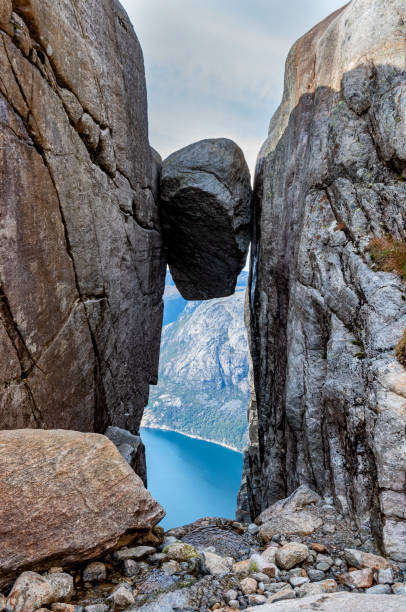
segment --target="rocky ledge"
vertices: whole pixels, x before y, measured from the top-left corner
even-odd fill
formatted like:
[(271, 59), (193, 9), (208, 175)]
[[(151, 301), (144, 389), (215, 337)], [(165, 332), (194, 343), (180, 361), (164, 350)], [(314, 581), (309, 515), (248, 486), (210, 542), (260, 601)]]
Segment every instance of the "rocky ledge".
[[(158, 526), (137, 536), (133, 541), (115, 551), (105, 554), (94, 560), (69, 567), (62, 563), (40, 574), (30, 571), (23, 572), (14, 583), (5, 588), (0, 598), (0, 612), (100, 612), (133, 611), (154, 612), (228, 610), (242, 609), (266, 612), (296, 610), (336, 610), (351, 611), (371, 609), (377, 612), (402, 610), (406, 609), (406, 568), (378, 555), (369, 547), (361, 549), (354, 533), (356, 529), (350, 520), (337, 514), (328, 499), (324, 499), (302, 486), (293, 496), (277, 504), (257, 520), (262, 525), (241, 523), (219, 518), (204, 518), (194, 523), (165, 532)], [(318, 517), (318, 526), (308, 518), (299, 528), (293, 523), (304, 507), (308, 516)], [(283, 516), (285, 529), (271, 535), (268, 524)]]

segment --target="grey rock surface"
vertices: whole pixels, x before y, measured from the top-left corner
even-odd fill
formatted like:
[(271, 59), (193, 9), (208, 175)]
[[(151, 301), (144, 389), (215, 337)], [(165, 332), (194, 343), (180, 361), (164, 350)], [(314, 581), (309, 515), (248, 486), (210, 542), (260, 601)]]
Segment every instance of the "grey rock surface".
[(252, 361), (252, 396), (250, 410), (250, 445), (245, 457), (245, 472), (240, 493), (240, 518), (255, 518), (266, 508), (304, 483), (322, 496), (332, 496), (342, 515), (356, 517), (362, 543), (373, 533), (385, 553), (397, 561), (406, 562), (405, 482), (406, 371), (395, 359), (394, 350), (406, 327), (405, 282), (394, 273), (378, 271), (367, 249), (372, 238), (388, 235), (395, 240), (405, 240), (406, 79), (406, 10), (403, 0), (354, 0), (314, 28), (293, 46), (287, 61), (283, 101), (271, 122), (268, 137), (258, 157), (254, 194), (254, 233), (248, 307), (250, 352)]
[(247, 612), (293, 612), (297, 610), (313, 612), (316, 609), (321, 612), (335, 612), (340, 609), (343, 612), (363, 612), (370, 610), (376, 612), (400, 612), (405, 609), (406, 603), (406, 597), (402, 596), (380, 595), (373, 595), (346, 593), (334, 593), (311, 596), (299, 599), (295, 601), (282, 602), (269, 605), (267, 604), (247, 609)]
[(131, 466), (134, 470), (141, 478), (145, 486), (147, 486), (147, 479), (145, 455), (145, 448), (143, 443), (139, 434), (136, 435), (124, 429), (110, 425), (105, 432), (106, 437), (110, 439), (117, 447), (122, 456)]
[(163, 161), (161, 179), (161, 216), (168, 261), (172, 275), (177, 287), (184, 298), (190, 300), (201, 300), (231, 295), (234, 291), (238, 275), (244, 266), (250, 241), (251, 199), (250, 174), (241, 149), (232, 141), (224, 138), (201, 140), (172, 154)]
[(89, 3), (85, 0), (13, 0), (14, 15), (9, 15), (10, 2), (2, 3), (0, 18), (0, 144), (7, 155), (0, 172), (0, 354), (0, 428), (58, 428), (103, 432), (110, 423), (137, 432), (151, 384), (156, 382), (157, 374), (165, 268), (155, 189), (159, 160), (153, 160), (148, 140), (146, 92), (142, 51), (127, 15), (116, 0)]

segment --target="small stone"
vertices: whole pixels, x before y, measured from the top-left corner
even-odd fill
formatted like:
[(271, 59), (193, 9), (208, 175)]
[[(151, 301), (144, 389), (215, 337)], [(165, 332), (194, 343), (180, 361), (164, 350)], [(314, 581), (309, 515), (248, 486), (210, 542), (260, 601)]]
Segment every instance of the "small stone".
[(122, 561), (130, 559), (137, 560), (143, 559), (156, 552), (156, 548), (149, 546), (139, 546), (131, 548), (122, 549), (114, 553), (113, 558), (117, 561)]
[(321, 562), (317, 564), (316, 567), (317, 570), (325, 572), (329, 570), (330, 569), (330, 565), (328, 563), (324, 562)]
[(296, 590), (297, 596), (301, 598), (309, 596), (335, 592), (337, 589), (337, 584), (335, 580), (330, 579), (322, 581), (304, 584)]
[(378, 595), (385, 594), (389, 594), (391, 593), (391, 589), (390, 585), (386, 584), (378, 584), (376, 585), (371, 587), (367, 589), (366, 589), (365, 593), (370, 594), (374, 594)]
[(53, 567), (48, 570), (49, 575), (50, 574), (55, 573), (63, 573), (63, 568), (59, 567)]
[(84, 582), (103, 582), (106, 578), (106, 567), (104, 563), (98, 562), (93, 562), (88, 564), (83, 571), (82, 578)]
[(311, 581), (312, 582), (316, 582), (324, 580), (325, 576), (324, 571), (311, 568), (309, 568), (308, 570), (307, 568), (307, 573)]
[(288, 580), (293, 588), (303, 586), (301, 585), (308, 583), (309, 581), (310, 583), (309, 578), (307, 578), (296, 576), (294, 576)]
[(226, 574), (230, 572), (233, 565), (233, 559), (230, 557), (222, 557), (214, 553), (208, 552), (203, 552), (201, 558), (202, 568), (203, 572), (216, 576), (221, 576)]
[(295, 592), (290, 585), (286, 585), (268, 598), (267, 601), (268, 604), (274, 603), (285, 600), (292, 599), (296, 598), (296, 594)]
[(162, 564), (161, 569), (164, 573), (166, 575), (173, 575), (181, 571), (181, 567), (179, 563), (177, 561), (171, 560), (167, 562)]
[(168, 560), (168, 556), (166, 554), (162, 553), (154, 553), (156, 554), (152, 554), (148, 559), (149, 563), (154, 564), (159, 564), (164, 562)]
[(283, 569), (288, 570), (302, 562), (307, 558), (308, 554), (308, 548), (306, 545), (299, 543), (293, 542), (286, 544), (277, 550), (276, 557), (276, 562), (279, 567)]
[(352, 586), (358, 588), (368, 588), (372, 586), (373, 582), (373, 573), (371, 569), (367, 568), (361, 570), (357, 570), (347, 573), (340, 575), (339, 580), (344, 584), (348, 586)]
[(257, 572), (250, 574), (250, 577), (254, 578), (257, 582), (261, 583), (266, 584), (270, 583), (272, 579), (268, 576), (265, 574), (261, 572)]
[(51, 605), (51, 610), (54, 612), (75, 612), (75, 606), (71, 604), (65, 603), (55, 603)]
[(262, 552), (260, 556), (264, 562), (275, 564), (276, 560), (275, 562), (276, 554), (278, 549), (276, 547), (270, 546)]
[(54, 597), (53, 601), (58, 601), (69, 600), (74, 593), (74, 588), (73, 577), (69, 574), (61, 572), (63, 573), (57, 573), (51, 574), (47, 576), (47, 580), (50, 584), (53, 590)]
[(381, 584), (393, 584), (394, 580), (393, 571), (391, 567), (384, 569), (379, 569), (378, 572), (378, 583)]
[(249, 534), (254, 535), (256, 535), (259, 531), (259, 526), (253, 523), (249, 525), (247, 530)]
[(267, 599), (264, 595), (256, 594), (251, 594), (249, 595), (248, 596), (248, 601), (249, 605), (254, 605), (254, 606), (263, 604), (267, 603)]
[(251, 561), (252, 560), (248, 559), (233, 564), (232, 568), (232, 572), (238, 575), (239, 574), (244, 574), (249, 572)]
[(240, 581), (240, 588), (244, 595), (252, 594), (256, 593), (257, 587), (257, 581), (252, 578), (248, 577)]
[(237, 600), (230, 600), (228, 603), (230, 608), (235, 609), (239, 609), (240, 607), (239, 601)]
[(226, 602), (229, 602), (231, 600), (235, 600), (238, 598), (238, 594), (236, 590), (231, 589), (225, 593), (224, 598)]
[(326, 563), (330, 568), (334, 563), (333, 559), (329, 556), (322, 554), (317, 554), (317, 562), (320, 563)]
[(406, 583), (394, 583), (396, 584), (392, 585), (392, 592), (396, 595), (406, 595)]
[(46, 578), (34, 572), (27, 571), (21, 574), (15, 583), (7, 599), (6, 609), (15, 612), (30, 612), (45, 605), (55, 601), (53, 589), (51, 585)]
[(139, 564), (135, 561), (131, 559), (127, 560), (123, 560), (123, 569), (124, 575), (128, 577), (132, 577), (136, 576), (139, 572)]
[(6, 600), (5, 596), (0, 593), (0, 612), (3, 612), (6, 606)]
[(167, 555), (169, 559), (181, 562), (182, 561), (188, 561), (193, 558), (198, 558), (199, 554), (195, 548), (189, 544), (181, 542), (176, 542), (165, 547), (162, 552)]
[(319, 553), (327, 553), (327, 550), (325, 546), (321, 544), (317, 543), (312, 543), (311, 545), (311, 549), (316, 552)]
[(89, 605), (84, 608), (85, 612), (108, 612), (109, 608), (109, 606), (105, 604), (101, 603), (97, 604), (93, 604)]
[(327, 534), (334, 534), (336, 530), (336, 526), (332, 523), (324, 523), (323, 528), (322, 526), (322, 531)]
[(219, 610), (221, 607), (220, 603), (216, 603), (212, 606), (212, 610)]
[(135, 599), (130, 587), (126, 584), (122, 583), (112, 592), (108, 599), (108, 600), (113, 602), (115, 607), (120, 610), (124, 609), (135, 603)]
[(349, 566), (355, 567), (359, 569), (365, 568), (369, 568), (374, 570), (385, 569), (390, 568), (390, 563), (383, 557), (355, 549), (345, 549), (344, 552), (345, 558)]

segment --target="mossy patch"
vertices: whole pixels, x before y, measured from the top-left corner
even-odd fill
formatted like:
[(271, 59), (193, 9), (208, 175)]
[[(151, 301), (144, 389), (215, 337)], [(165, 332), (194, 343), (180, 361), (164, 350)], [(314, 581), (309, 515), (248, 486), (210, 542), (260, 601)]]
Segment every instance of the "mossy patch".
[(379, 237), (375, 238), (369, 243), (368, 248), (372, 260), (380, 270), (395, 273), (402, 278), (406, 280), (406, 243), (402, 241), (396, 241), (389, 237)]
[(395, 349), (395, 355), (400, 364), (405, 368), (406, 368), (406, 328), (405, 330), (402, 339), (400, 340)]

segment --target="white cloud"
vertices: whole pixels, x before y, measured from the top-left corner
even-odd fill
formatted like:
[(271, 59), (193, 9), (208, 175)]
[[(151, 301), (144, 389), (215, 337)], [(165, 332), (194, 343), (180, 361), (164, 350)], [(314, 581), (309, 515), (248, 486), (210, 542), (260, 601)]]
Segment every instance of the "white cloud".
[(252, 170), (257, 153), (266, 135), (269, 121), (281, 98), (283, 82), (284, 62), (290, 47), (296, 39), (321, 19), (341, 5), (339, 0), (266, 0), (121, 0), (132, 20), (144, 52), (148, 88), (150, 133), (151, 144), (164, 156), (179, 148), (202, 138), (224, 136), (234, 139), (243, 149)]

